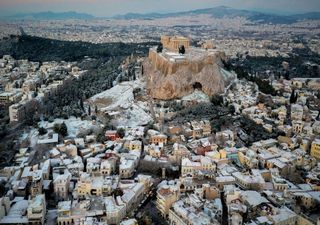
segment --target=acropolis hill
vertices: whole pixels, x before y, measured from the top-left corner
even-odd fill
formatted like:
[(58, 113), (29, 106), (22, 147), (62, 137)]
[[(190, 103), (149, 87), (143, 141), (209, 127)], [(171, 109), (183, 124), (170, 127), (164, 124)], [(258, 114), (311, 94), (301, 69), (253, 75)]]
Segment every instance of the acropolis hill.
[[(163, 47), (162, 52), (156, 47), (149, 49), (149, 56), (144, 65), (144, 71), (147, 77), (147, 86), (148, 92), (153, 98), (165, 100), (180, 98), (193, 92), (195, 88), (201, 89), (206, 94), (209, 96), (222, 92), (229, 81), (234, 78), (233, 75), (222, 69), (222, 60), (226, 58), (224, 52), (218, 51), (214, 49), (213, 43), (207, 42), (200, 48), (190, 46), (190, 40), (184, 37), (175, 37), (161, 36), (161, 43)], [(180, 54), (178, 48), (184, 46), (185, 50), (185, 54)]]

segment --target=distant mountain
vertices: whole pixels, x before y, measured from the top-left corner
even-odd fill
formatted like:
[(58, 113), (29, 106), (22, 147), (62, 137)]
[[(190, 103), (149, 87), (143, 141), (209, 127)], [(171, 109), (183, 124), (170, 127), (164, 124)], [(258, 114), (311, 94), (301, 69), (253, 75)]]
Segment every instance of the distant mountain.
[(308, 19), (320, 19), (320, 12), (312, 12), (303, 14), (289, 15), (281, 15), (269, 13), (265, 13), (256, 11), (234, 9), (229, 7), (223, 6), (218, 7), (210, 8), (194, 10), (182, 12), (166, 13), (150, 13), (146, 14), (130, 13), (123, 15), (119, 15), (112, 18), (115, 19), (147, 19), (168, 18), (173, 17), (188, 16), (204, 14), (210, 15), (211, 17), (215, 18), (232, 17), (230, 18), (239, 17), (244, 17), (252, 21), (260, 23), (265, 23), (284, 24), (293, 23), (299, 20)]
[(89, 14), (84, 13), (80, 13), (71, 11), (67, 12), (54, 12), (48, 11), (48, 12), (28, 13), (23, 13), (10, 16), (6, 17), (8, 19), (17, 19), (17, 20), (21, 19), (40, 20), (58, 20), (77, 19), (81, 20), (90, 19), (94, 19), (95, 17)]

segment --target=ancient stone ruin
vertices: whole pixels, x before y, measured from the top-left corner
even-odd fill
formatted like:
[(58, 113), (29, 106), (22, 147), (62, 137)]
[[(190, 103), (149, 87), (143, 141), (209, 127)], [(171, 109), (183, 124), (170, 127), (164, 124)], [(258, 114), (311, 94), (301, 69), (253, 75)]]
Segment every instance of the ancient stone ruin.
[[(208, 48), (207, 44), (205, 48), (190, 47), (189, 40), (183, 37), (168, 37), (166, 36), (161, 38), (163, 48), (162, 52), (158, 52), (156, 47), (150, 49), (148, 58), (144, 63), (144, 74), (146, 74), (147, 80), (147, 90), (151, 97), (164, 100), (179, 98), (192, 93), (196, 89), (200, 89), (209, 96), (222, 92), (224, 88), (234, 77), (225, 75), (222, 62), (225, 58), (225, 54), (223, 52)], [(179, 54), (178, 50), (182, 45), (185, 46), (186, 52), (185, 54)]]

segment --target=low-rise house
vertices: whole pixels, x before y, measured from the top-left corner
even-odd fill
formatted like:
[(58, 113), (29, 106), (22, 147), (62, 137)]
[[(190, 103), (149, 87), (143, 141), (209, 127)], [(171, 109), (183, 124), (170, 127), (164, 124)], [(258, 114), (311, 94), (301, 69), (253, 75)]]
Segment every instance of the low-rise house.
[(187, 158), (183, 158), (182, 160), (181, 167), (181, 175), (184, 176), (190, 174), (188, 175), (192, 175), (203, 174), (209, 176), (213, 175), (214, 170), (215, 172), (216, 167), (215, 162), (214, 164), (210, 157), (201, 156), (199, 157), (192, 157), (191, 159)]
[(46, 204), (45, 195), (37, 195), (37, 196), (33, 198), (30, 202), (28, 206), (27, 213), (29, 224), (33, 224), (36, 225), (41, 224), (43, 225), (45, 223), (46, 209)]
[(298, 215), (286, 207), (281, 207), (283, 208), (274, 208), (274, 209), (271, 215), (268, 216), (268, 217), (274, 225), (280, 225), (284, 224), (289, 225), (295, 225), (297, 221), (298, 217)]
[(73, 224), (74, 222), (75, 221), (71, 218), (72, 202), (73, 201), (61, 201), (58, 203), (57, 210), (57, 223), (58, 225)]
[(140, 158), (141, 152), (141, 151), (134, 150), (129, 153), (130, 154), (125, 153), (121, 154), (119, 169), (119, 174), (121, 178), (129, 178), (133, 176), (135, 169), (137, 166)]
[[(259, 172), (257, 172), (250, 174), (249, 173), (245, 174), (240, 172), (236, 172), (231, 175), (236, 179), (236, 184), (246, 190), (250, 189), (253, 190), (259, 190), (263, 189), (265, 185), (265, 181)], [(258, 171), (256, 170), (251, 170), (254, 171)]]
[(124, 203), (126, 204), (126, 208), (127, 212), (128, 213), (132, 212), (139, 204), (142, 200), (144, 196), (144, 185), (141, 183), (136, 183), (133, 187), (126, 189), (123, 190), (124, 193), (121, 198)]
[(113, 185), (118, 183), (118, 179), (115, 177), (105, 177), (99, 176), (95, 177), (91, 176), (87, 173), (82, 173), (77, 184), (75, 191), (76, 191), (76, 195), (80, 198), (84, 198), (87, 196), (108, 196), (112, 191), (114, 187), (115, 186)]
[(102, 176), (110, 176), (114, 171), (115, 173), (116, 164), (116, 160), (113, 159), (115, 158), (108, 158), (110, 159), (102, 160), (100, 167), (100, 172)]
[(150, 138), (150, 143), (152, 144), (159, 145), (163, 144), (161, 145), (166, 145), (167, 143), (167, 141), (168, 137), (166, 135), (162, 134), (153, 134), (155, 135), (151, 135)]
[(225, 131), (217, 132), (216, 135), (216, 139), (220, 141), (226, 142), (227, 141), (234, 141), (234, 135), (233, 131), (229, 130), (223, 130)]
[(117, 197), (110, 196), (104, 198), (105, 204), (105, 209), (106, 213), (105, 220), (108, 224), (120, 224), (121, 221), (125, 218), (126, 214), (126, 205), (119, 196)]
[(180, 164), (183, 158), (187, 158), (191, 156), (191, 152), (189, 151), (185, 145), (176, 143), (173, 146), (172, 156), (169, 158), (174, 162)]
[(135, 167), (134, 165), (134, 161), (132, 160), (122, 159), (121, 157), (119, 168), (119, 174), (121, 178), (129, 178), (133, 176), (134, 171)]
[[(15, 197), (11, 202), (7, 202), (10, 200), (8, 199), (4, 200), (3, 204), (4, 202), (5, 208), (4, 206), (5, 211), (2, 211), (1, 214), (0, 220), (0, 224), (29, 224), (27, 213), (29, 205), (29, 204), (28, 200), (25, 200), (24, 197)], [(41, 222), (38, 224), (41, 224), (42, 220), (38, 221)], [(41, 208), (40, 211), (41, 213)]]
[(296, 120), (301, 121), (303, 118), (303, 106), (302, 106), (298, 104), (292, 104), (291, 107), (291, 120)]
[(149, 155), (152, 157), (156, 158), (160, 158), (164, 153), (164, 151), (163, 146), (160, 146), (153, 144), (149, 145), (148, 145), (144, 147), (144, 151)]
[(191, 137), (194, 139), (203, 137), (208, 136), (211, 134), (211, 125), (209, 121), (208, 120), (204, 120), (202, 121), (192, 121), (189, 123), (187, 123), (187, 125), (184, 129), (186, 136)]
[(127, 219), (129, 220), (125, 220), (120, 223), (120, 225), (138, 225), (138, 221), (135, 219)]
[(294, 120), (296, 121), (292, 121), (292, 130), (294, 134), (298, 134), (302, 133), (304, 126), (304, 122), (300, 120), (301, 121), (297, 120)]
[(139, 174), (137, 177), (139, 183), (142, 183), (144, 186), (144, 191), (146, 195), (150, 190), (151, 186), (153, 185), (153, 181), (152, 176), (149, 175)]
[(124, 147), (125, 148), (129, 150), (137, 150), (141, 151), (142, 149), (142, 142), (138, 140), (127, 140), (126, 142), (125, 140)]
[(116, 130), (109, 130), (105, 132), (105, 136), (107, 139), (108, 140), (114, 141), (118, 139), (119, 137)]
[(88, 200), (76, 201), (63, 201), (58, 203), (58, 214), (57, 221), (58, 225), (77, 224), (81, 224), (81, 221), (85, 221), (88, 217), (102, 218), (101, 219), (102, 224), (104, 222), (105, 210), (104, 198), (100, 197), (92, 197)]
[(30, 185), (30, 193), (32, 197), (34, 197), (38, 195), (43, 193), (43, 181), (42, 170), (38, 170), (34, 171), (33, 170), (30, 174), (29, 172), (29, 180), (31, 180)]
[(182, 199), (174, 203), (172, 207), (169, 211), (169, 220), (171, 224), (181, 224), (185, 225), (192, 224), (215, 225), (220, 224), (220, 219), (222, 212), (222, 203), (214, 205), (215, 202), (205, 202), (195, 194), (193, 194), (184, 199)]
[(69, 188), (70, 186), (71, 174), (67, 173), (66, 174), (58, 175), (53, 182), (54, 188), (54, 192), (57, 200), (61, 201), (61, 200), (65, 201), (68, 200)]

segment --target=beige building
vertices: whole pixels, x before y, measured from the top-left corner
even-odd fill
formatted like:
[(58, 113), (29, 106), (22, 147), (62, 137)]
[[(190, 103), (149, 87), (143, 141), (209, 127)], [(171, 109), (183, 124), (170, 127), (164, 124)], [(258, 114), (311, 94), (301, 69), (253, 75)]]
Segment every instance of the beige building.
[(57, 212), (58, 215), (57, 220), (57, 224), (60, 225), (69, 225), (74, 224), (74, 221), (72, 217), (71, 216), (72, 206), (72, 202), (70, 201), (61, 201), (58, 203)]
[(211, 174), (215, 171), (216, 167), (216, 166), (211, 159), (211, 158), (204, 156), (199, 156), (201, 157), (197, 157), (190, 160), (189, 158), (183, 158), (181, 164), (181, 175), (184, 176), (188, 174), (193, 175), (194, 175), (198, 172), (207, 173)]
[(310, 152), (311, 156), (315, 157), (316, 159), (320, 160), (320, 139), (316, 139), (312, 142), (311, 146), (311, 150)]
[(65, 174), (61, 175), (58, 175), (54, 181), (53, 182), (54, 188), (54, 192), (56, 196), (56, 200), (60, 200), (58, 201), (64, 200), (64, 201), (68, 200), (69, 188), (70, 186), (71, 174)]
[(303, 125), (304, 125), (303, 121), (292, 121), (292, 131), (296, 134), (298, 134), (302, 133)]
[(302, 120), (303, 116), (303, 106), (302, 106), (298, 104), (295, 104), (291, 105), (291, 120)]
[(269, 215), (268, 218), (272, 221), (274, 225), (295, 225), (297, 221), (298, 217), (298, 215), (286, 207), (285, 207), (278, 209), (279, 208), (274, 209), (273, 215)]
[(156, 135), (152, 135), (150, 138), (150, 143), (153, 144), (157, 145), (161, 144), (159, 145), (163, 144), (163, 145), (167, 144), (167, 136), (163, 134), (158, 134)]
[(10, 122), (17, 122), (23, 120), (25, 116), (25, 108), (23, 104), (17, 103), (18, 104), (14, 104), (9, 107), (9, 112)]
[(197, 138), (201, 138), (205, 136), (209, 136), (211, 133), (211, 125), (209, 121), (208, 120), (204, 120), (204, 121), (197, 122), (199, 121), (193, 121), (191, 122), (192, 136), (194, 139)]
[(141, 152), (142, 146), (142, 142), (138, 140), (129, 140), (124, 143), (124, 148), (128, 149), (129, 150), (140, 150)]
[(115, 170), (116, 163), (115, 163), (116, 161), (109, 158), (108, 160), (104, 160), (101, 162), (100, 169), (100, 173), (104, 176), (110, 176)]
[(22, 94), (13, 92), (5, 92), (0, 94), (0, 105), (4, 105), (17, 102), (20, 100), (21, 100)]
[(28, 115), (36, 113), (39, 102), (36, 101), (38, 100), (31, 99), (33, 100), (28, 100), (24, 101), (14, 104), (9, 107), (9, 114), (10, 122), (22, 122), (26, 117)]
[(171, 208), (172, 204), (178, 200), (180, 195), (178, 188), (174, 186), (170, 186), (166, 185), (158, 189), (157, 194), (157, 202), (156, 204), (158, 209), (162, 215), (162, 216), (166, 217), (169, 213), (169, 209)]
[(45, 220), (46, 212), (46, 206), (45, 195), (38, 195), (30, 201), (27, 211), (27, 215), (29, 223), (29, 224), (34, 225), (40, 225), (44, 224)]
[(152, 177), (153, 176), (140, 174), (136, 177), (138, 178), (138, 182), (143, 184), (144, 186), (144, 191), (146, 195), (148, 193), (150, 189), (153, 184), (152, 179), (153, 181)]
[[(265, 185), (265, 181), (261, 175), (261, 174), (254, 173), (252, 174), (245, 174), (240, 172), (236, 172), (231, 175), (235, 178), (236, 182), (236, 184), (243, 188), (243, 189), (248, 190), (252, 189), (253, 190), (259, 190), (263, 189)], [(255, 171), (254, 169), (253, 171)]]
[(137, 208), (139, 204), (142, 200), (144, 196), (144, 185), (141, 183), (136, 183), (132, 188), (126, 189), (125, 188), (124, 193), (121, 197), (122, 201), (126, 204), (126, 209), (127, 213), (130, 213)]
[(127, 159), (121, 158), (121, 162), (119, 166), (119, 174), (121, 178), (129, 178), (133, 176), (135, 167), (134, 162), (133, 160), (129, 160)]
[(31, 180), (30, 187), (30, 193), (32, 197), (34, 197), (38, 195), (42, 194), (43, 185), (43, 181), (42, 172), (41, 170), (35, 170), (37, 171), (30, 172), (28, 175), (29, 180)]
[(111, 187), (113, 183), (113, 180), (102, 177), (103, 176), (93, 177), (86, 173), (82, 173), (78, 182), (76, 188), (77, 195), (81, 198), (85, 198), (87, 196), (107, 196), (111, 193), (112, 189)]
[(286, 181), (286, 180), (280, 177), (274, 176), (272, 178), (272, 182), (274, 190), (281, 191), (287, 190), (289, 186)]
[(115, 198), (113, 196), (109, 196), (104, 199), (105, 201), (105, 206), (106, 212), (105, 221), (109, 224), (120, 224), (120, 223), (124, 218), (126, 215), (126, 205), (121, 199), (119, 196)]
[(173, 161), (179, 164), (180, 165), (183, 158), (189, 158), (187, 157), (191, 156), (191, 152), (187, 149), (187, 147), (181, 144), (176, 143), (173, 145), (172, 160)]

